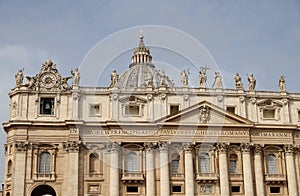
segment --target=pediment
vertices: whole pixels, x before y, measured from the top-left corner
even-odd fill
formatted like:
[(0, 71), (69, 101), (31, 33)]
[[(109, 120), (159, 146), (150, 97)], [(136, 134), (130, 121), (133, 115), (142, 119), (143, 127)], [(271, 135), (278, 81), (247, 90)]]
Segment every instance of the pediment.
[(257, 105), (258, 106), (262, 108), (273, 108), (282, 107), (283, 105), (281, 102), (272, 100), (270, 99), (266, 99), (268, 100), (263, 100), (258, 102)]
[(128, 103), (132, 104), (145, 103), (147, 102), (147, 100), (139, 96), (123, 96), (125, 97), (120, 97), (119, 100), (121, 103)]
[(211, 103), (206, 101), (203, 101), (199, 103), (189, 107), (189, 108), (184, 109), (178, 113), (173, 115), (169, 115), (164, 118), (162, 118), (157, 122), (167, 125), (176, 125), (180, 126), (181, 125), (208, 126), (212, 125), (221, 126), (249, 126), (253, 125), (253, 122), (247, 119), (240, 116), (227, 111), (222, 108)]

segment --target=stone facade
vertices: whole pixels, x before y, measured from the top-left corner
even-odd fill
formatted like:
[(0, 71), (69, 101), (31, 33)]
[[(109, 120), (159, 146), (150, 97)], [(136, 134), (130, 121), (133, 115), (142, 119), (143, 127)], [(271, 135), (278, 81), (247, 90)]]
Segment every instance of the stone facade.
[[(276, 92), (255, 90), (256, 79), (250, 74), (249, 90), (244, 90), (239, 74), (235, 76), (236, 89), (222, 89), (220, 73), (216, 72), (216, 81), (213, 88), (206, 87), (206, 67), (201, 67), (199, 74), (199, 88), (189, 87), (187, 72), (181, 72), (182, 87), (178, 87), (173, 84), (171, 79), (162, 71), (155, 69), (149, 49), (145, 46), (141, 35), (139, 45), (134, 51), (128, 70), (120, 75), (114, 70), (111, 75), (111, 83), (109, 87), (93, 88), (79, 86), (80, 76), (77, 68), (72, 73), (73, 77), (62, 77), (52, 61), (45, 62), (37, 75), (32, 77), (27, 76), (27, 81), (23, 85), (23, 71), (19, 71), (16, 76), (16, 86), (10, 93), (10, 120), (3, 124), (8, 140), (5, 145), (6, 163), (4, 186), (4, 195), (29, 196), (46, 195), (67, 196), (83, 195), (96, 196), (105, 195), (109, 196), (130, 195), (164, 196), (175, 195), (244, 195), (248, 196), (277, 195), (298, 195), (300, 187), (300, 94), (285, 92), (285, 81), (280, 80), (280, 90)], [(67, 84), (69, 79), (73, 79), (72, 85)]]

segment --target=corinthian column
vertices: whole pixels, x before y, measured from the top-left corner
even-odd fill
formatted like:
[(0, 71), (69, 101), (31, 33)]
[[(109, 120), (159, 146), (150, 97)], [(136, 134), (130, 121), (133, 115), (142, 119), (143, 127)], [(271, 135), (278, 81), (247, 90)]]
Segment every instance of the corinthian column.
[(150, 143), (150, 142), (144, 144), (146, 152), (146, 195), (149, 196), (155, 196), (155, 175), (154, 168), (155, 170), (154, 157), (154, 153), (153, 151), (156, 145), (155, 143)]
[(79, 191), (78, 193), (79, 187), (79, 167), (78, 169), (79, 163), (78, 165), (79, 159), (80, 141), (69, 141), (65, 143), (64, 144), (64, 148), (69, 154), (68, 153), (69, 159), (69, 163), (68, 167), (69, 171), (68, 186), (68, 195), (77, 196), (79, 195)]
[(219, 163), (220, 179), (220, 183), (221, 195), (224, 196), (228, 196), (230, 195), (229, 186), (228, 170), (227, 155), (228, 144), (223, 143), (219, 143), (217, 146), (218, 151), (219, 155)]
[(15, 166), (13, 180), (14, 180), (13, 185), (14, 183), (13, 187), (14, 195), (25, 195), (25, 180), (26, 162), (26, 157), (28, 145), (26, 142), (16, 142), (15, 145), (15, 163), (14, 161)]
[(112, 145), (110, 151), (110, 196), (119, 196), (119, 159), (119, 145), (116, 143), (112, 143)]
[(253, 187), (253, 179), (252, 172), (251, 161), (250, 152), (251, 148), (250, 144), (241, 144), (242, 155), (243, 159), (243, 172), (244, 182), (245, 192), (245, 196), (254, 196)]
[(193, 146), (189, 143), (186, 143), (182, 146), (184, 147), (184, 151), (185, 173), (185, 187), (186, 195), (191, 196), (192, 196), (195, 194), (194, 185), (194, 178), (193, 161), (193, 153), (192, 155), (193, 150)]
[(262, 155), (261, 157), (262, 151), (262, 146), (258, 144), (255, 144), (254, 147), (254, 167), (255, 173), (256, 191), (257, 195), (265, 195), (263, 172), (262, 161)]
[(287, 173), (288, 185), (288, 191), (290, 196), (298, 196), (297, 182), (296, 175), (295, 165), (294, 158), (294, 149), (293, 145), (286, 145), (284, 148), (285, 152), (286, 166)]
[(162, 142), (161, 144), (160, 142), (160, 188), (161, 196), (169, 196), (170, 194), (170, 182), (169, 169), (168, 152), (168, 145), (166, 142)]

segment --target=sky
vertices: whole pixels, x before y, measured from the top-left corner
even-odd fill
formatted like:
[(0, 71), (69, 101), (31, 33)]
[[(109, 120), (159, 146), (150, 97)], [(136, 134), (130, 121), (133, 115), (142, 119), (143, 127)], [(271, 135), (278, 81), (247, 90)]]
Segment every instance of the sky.
[[(173, 75), (172, 68), (182, 70), (194, 64), (191, 69), (195, 69), (203, 64), (211, 64), (203, 59), (209, 57), (214, 65), (210, 66), (209, 78), (213, 78), (213, 72), (218, 70), (222, 75), (225, 88), (234, 88), (233, 78), (235, 73), (240, 73), (245, 87), (247, 74), (253, 73), (257, 81), (257, 90), (265, 90), (278, 91), (278, 77), (283, 74), (286, 78), (287, 92), (300, 92), (298, 84), (300, 60), (300, 1), (296, 0), (281, 1), (277, 0), (253, 1), (239, 0), (218, 1), (206, 0), (155, 0), (149, 1), (137, 0), (114, 0), (110, 1), (102, 0), (69, 0), (62, 1), (44, 0), (10, 1), (0, 0), (0, 93), (0, 122), (7, 122), (9, 118), (9, 99), (8, 94), (15, 84), (14, 77), (18, 69), (24, 69), (24, 75), (34, 75), (39, 72), (42, 63), (50, 58), (56, 63), (59, 70), (63, 76), (69, 76), (72, 69), (79, 67), (82, 77), (80, 84), (90, 86), (96, 85), (103, 86), (108, 86), (109, 74), (114, 67), (120, 72), (127, 70), (132, 53), (132, 48), (138, 44), (138, 35), (141, 30), (145, 36), (145, 44), (150, 46), (153, 58), (157, 65), (157, 69), (165, 69), (167, 74)], [(98, 60), (94, 61), (94, 66), (102, 67), (104, 71), (95, 80), (90, 80), (94, 67), (85, 67), (85, 62), (92, 54), (98, 56)], [(0, 180), (3, 181), (5, 132), (0, 130)], [(191, 48), (185, 48), (191, 44), (190, 40), (194, 40), (197, 46), (201, 46), (205, 57), (192, 61), (194, 53)], [(103, 51), (118, 52), (107, 67), (106, 55)], [(191, 85), (197, 84), (195, 72), (191, 71)], [(170, 30), (170, 33), (163, 35), (162, 30), (154, 33), (155, 29), (164, 29), (163, 32)], [(181, 39), (176, 39), (177, 34)], [(169, 35), (170, 39), (165, 38)]]

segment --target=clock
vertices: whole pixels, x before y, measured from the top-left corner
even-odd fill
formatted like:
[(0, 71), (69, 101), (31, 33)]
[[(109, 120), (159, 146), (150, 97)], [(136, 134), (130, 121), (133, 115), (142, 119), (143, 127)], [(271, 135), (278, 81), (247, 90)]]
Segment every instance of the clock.
[(42, 84), (45, 88), (50, 88), (54, 86), (56, 82), (56, 76), (54, 74), (50, 73), (45, 73), (47, 74), (43, 74), (41, 78)]

